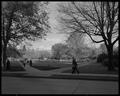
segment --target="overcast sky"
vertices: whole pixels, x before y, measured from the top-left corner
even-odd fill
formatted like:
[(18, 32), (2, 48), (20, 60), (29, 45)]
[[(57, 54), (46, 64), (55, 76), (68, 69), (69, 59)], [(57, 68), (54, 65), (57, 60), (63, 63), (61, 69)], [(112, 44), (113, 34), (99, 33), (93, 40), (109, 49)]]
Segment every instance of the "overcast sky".
[(58, 25), (58, 23), (56, 19), (58, 14), (57, 9), (56, 11), (57, 3), (59, 2), (50, 2), (48, 6), (49, 18), (49, 20), (51, 28), (51, 32), (47, 34), (45, 41), (44, 39), (40, 40), (42, 39), (36, 41), (32, 43), (33, 46), (31, 48), (37, 49), (35, 48), (45, 50), (50, 50), (52, 45), (54, 45), (56, 43), (62, 43), (60, 42), (65, 43), (66, 37), (67, 37), (66, 34), (63, 34), (59, 33), (59, 32), (56, 28)]
[[(67, 35), (66, 34), (62, 34), (55, 28), (59, 27), (58, 21), (55, 19), (59, 16), (57, 15), (61, 15), (57, 12), (57, 4), (60, 2), (49, 2), (48, 8), (49, 16), (49, 20), (51, 28), (51, 32), (47, 34), (45, 41), (44, 39), (40, 39), (36, 41), (32, 42), (34, 41), (31, 41), (32, 46), (29, 48), (44, 50), (50, 50), (52, 45), (54, 45), (56, 43), (65, 43), (66, 38), (67, 40)], [(85, 41), (86, 44), (90, 46), (94, 46), (93, 45), (93, 44), (91, 45), (91, 41), (89, 37), (87, 37)], [(94, 44), (95, 45), (97, 46), (95, 47), (99, 47), (100, 44)], [(100, 39), (98, 37), (95, 39)]]

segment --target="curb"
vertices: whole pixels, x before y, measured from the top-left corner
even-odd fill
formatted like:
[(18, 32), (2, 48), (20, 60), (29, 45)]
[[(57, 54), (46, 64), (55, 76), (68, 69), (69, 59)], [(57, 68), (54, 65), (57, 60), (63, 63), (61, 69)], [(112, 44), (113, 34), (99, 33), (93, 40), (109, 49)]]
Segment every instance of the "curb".
[(18, 77), (22, 78), (20, 77), (25, 78), (42, 78), (57, 79), (62, 79), (77, 80), (90, 80), (105, 81), (119, 81), (119, 76), (118, 75), (108, 76), (110, 75), (106, 76), (104, 76), (100, 75), (102, 76), (97, 75), (99, 76), (87, 74), (78, 74), (80, 75), (76, 74), (75, 75), (71, 74), (54, 74), (50, 76), (44, 76), (36, 75), (26, 74), (22, 73), (24, 74), (4, 74), (1, 76), (12, 77)]
[(72, 76), (74, 75), (71, 74), (67, 75), (68, 74), (55, 74), (53, 75), (52, 76), (52, 77), (57, 78), (61, 79), (59, 78), (66, 79), (70, 79), (83, 80), (92, 80), (105, 81), (118, 81), (119, 79), (119, 77), (114, 75), (112, 76), (96, 76), (88, 74), (89, 75), (84, 74), (86, 75), (81, 74)]

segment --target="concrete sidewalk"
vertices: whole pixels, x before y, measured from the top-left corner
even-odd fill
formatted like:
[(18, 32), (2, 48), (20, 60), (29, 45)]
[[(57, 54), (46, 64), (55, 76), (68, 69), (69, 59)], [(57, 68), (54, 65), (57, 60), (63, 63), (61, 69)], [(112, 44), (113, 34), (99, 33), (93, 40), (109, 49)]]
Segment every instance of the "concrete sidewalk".
[[(62, 72), (66, 70), (68, 70), (72, 68), (70, 67), (63, 68), (51, 70), (49, 71), (45, 71), (39, 70), (35, 68), (31, 67), (27, 64), (26, 63), (25, 68), (22, 63), (20, 63), (21, 67), (22, 67), (27, 71), (25, 72), (29, 74), (28, 75), (41, 76), (50, 76), (56, 74), (64, 74)], [(83, 63), (82, 65), (78, 65), (78, 67), (85, 66), (89, 64), (88, 62), (87, 64)]]

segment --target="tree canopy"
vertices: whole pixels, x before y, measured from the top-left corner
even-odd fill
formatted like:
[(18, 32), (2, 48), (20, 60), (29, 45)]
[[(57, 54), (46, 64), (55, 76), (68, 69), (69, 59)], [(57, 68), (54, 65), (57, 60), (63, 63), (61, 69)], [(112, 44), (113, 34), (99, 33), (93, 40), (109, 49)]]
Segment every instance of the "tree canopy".
[(67, 45), (66, 44), (58, 43), (56, 45), (55, 43), (52, 47), (53, 58), (58, 59), (59, 59), (64, 55), (68, 53), (69, 49)]
[(2, 2), (2, 22), (3, 20), (2, 25), (2, 35), (3, 41), (10, 41), (14, 42), (21, 41), (26, 39), (35, 40), (36, 37), (42, 38), (46, 33), (47, 32), (48, 32), (49, 25), (48, 24), (48, 19), (47, 12), (46, 10), (42, 10), (42, 7), (45, 7), (43, 6), (39, 6), (40, 3), (38, 2), (21, 2), (15, 1), (17, 2)]

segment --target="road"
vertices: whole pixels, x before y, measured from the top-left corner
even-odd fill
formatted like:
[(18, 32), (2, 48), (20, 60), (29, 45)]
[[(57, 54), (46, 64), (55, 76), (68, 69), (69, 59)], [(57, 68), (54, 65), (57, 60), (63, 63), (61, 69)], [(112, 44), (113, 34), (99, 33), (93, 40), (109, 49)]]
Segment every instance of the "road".
[(73, 80), (59, 79), (37, 78), (25, 78), (9, 77), (2, 77), (2, 94), (118, 94), (118, 82), (108, 81), (100, 81), (84, 80)]

